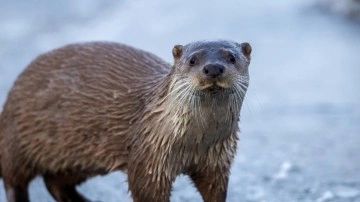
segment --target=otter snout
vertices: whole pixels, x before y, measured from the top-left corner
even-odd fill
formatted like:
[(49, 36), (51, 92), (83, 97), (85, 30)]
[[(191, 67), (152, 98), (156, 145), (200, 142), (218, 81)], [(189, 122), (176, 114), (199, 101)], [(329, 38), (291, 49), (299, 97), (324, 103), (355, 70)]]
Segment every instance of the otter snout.
[(211, 78), (215, 78), (223, 74), (224, 72), (225, 67), (223, 65), (217, 64), (208, 64), (203, 67), (203, 72), (206, 76)]

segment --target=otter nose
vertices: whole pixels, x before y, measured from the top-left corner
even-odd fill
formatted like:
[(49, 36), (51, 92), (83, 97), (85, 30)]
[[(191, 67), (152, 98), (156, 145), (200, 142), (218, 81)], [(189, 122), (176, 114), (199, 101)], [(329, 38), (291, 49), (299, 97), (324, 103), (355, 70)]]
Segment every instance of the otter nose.
[(203, 69), (203, 72), (208, 76), (214, 78), (223, 74), (224, 70), (224, 66), (223, 66), (219, 64), (210, 64), (206, 65)]

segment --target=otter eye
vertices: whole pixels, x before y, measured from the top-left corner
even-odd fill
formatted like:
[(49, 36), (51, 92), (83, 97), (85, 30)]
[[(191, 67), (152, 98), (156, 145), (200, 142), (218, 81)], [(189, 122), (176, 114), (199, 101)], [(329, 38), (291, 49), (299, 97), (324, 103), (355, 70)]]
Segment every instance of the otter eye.
[(228, 61), (232, 63), (233, 64), (235, 64), (236, 63), (236, 59), (234, 55), (232, 54), (231, 53), (228, 57)]
[(194, 56), (190, 59), (189, 64), (190, 66), (194, 66), (196, 63), (197, 62), (197, 58)]

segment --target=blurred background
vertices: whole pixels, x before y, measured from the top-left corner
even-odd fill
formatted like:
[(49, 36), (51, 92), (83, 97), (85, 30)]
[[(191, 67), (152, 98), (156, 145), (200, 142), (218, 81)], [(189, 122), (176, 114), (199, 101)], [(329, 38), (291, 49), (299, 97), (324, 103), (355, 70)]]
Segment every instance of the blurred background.
[[(253, 47), (252, 62), (250, 66), (251, 82), (241, 114), (240, 126), (241, 130), (238, 151), (232, 170), (229, 186), (228, 202), (360, 202), (360, 0), (279, 0), (275, 1), (259, 0), (248, 1), (242, 0), (201, 0), (195, 1), (137, 0), (75, 0), (50, 1), (46, 0), (0, 0), (0, 110), (16, 77), (34, 57), (41, 53), (69, 43), (94, 40), (117, 41), (150, 51), (170, 62), (172, 61), (171, 48), (176, 44), (185, 44), (196, 40), (213, 39), (228, 39), (240, 42), (249, 41)], [(79, 187), (80, 191), (93, 200), (104, 201), (132, 201), (127, 191), (126, 175), (119, 173), (114, 173), (109, 175), (92, 179)], [(177, 179), (173, 187), (172, 201), (201, 201), (200, 196), (187, 177), (182, 176)], [(32, 201), (53, 201), (47, 192), (41, 179), (37, 178), (30, 184), (30, 193)], [(5, 194), (0, 180), (0, 202), (5, 201)]]

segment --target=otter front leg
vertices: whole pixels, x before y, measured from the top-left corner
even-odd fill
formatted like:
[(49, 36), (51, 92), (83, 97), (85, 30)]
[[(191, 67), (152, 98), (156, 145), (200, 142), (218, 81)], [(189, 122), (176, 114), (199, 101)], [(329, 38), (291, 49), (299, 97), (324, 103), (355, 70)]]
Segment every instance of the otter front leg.
[(226, 200), (227, 193), (228, 179), (228, 172), (221, 171), (216, 169), (215, 170), (207, 169), (206, 170), (202, 170), (196, 171), (191, 173), (190, 176), (196, 187), (200, 193), (204, 201), (205, 202), (225, 202)]
[(136, 162), (128, 167), (128, 177), (129, 189), (131, 193), (134, 202), (169, 202), (170, 200), (170, 195), (172, 184), (176, 176), (171, 173), (168, 173), (164, 170), (166, 166), (164, 164), (160, 163), (153, 166), (150, 166), (143, 164), (145, 162)]

